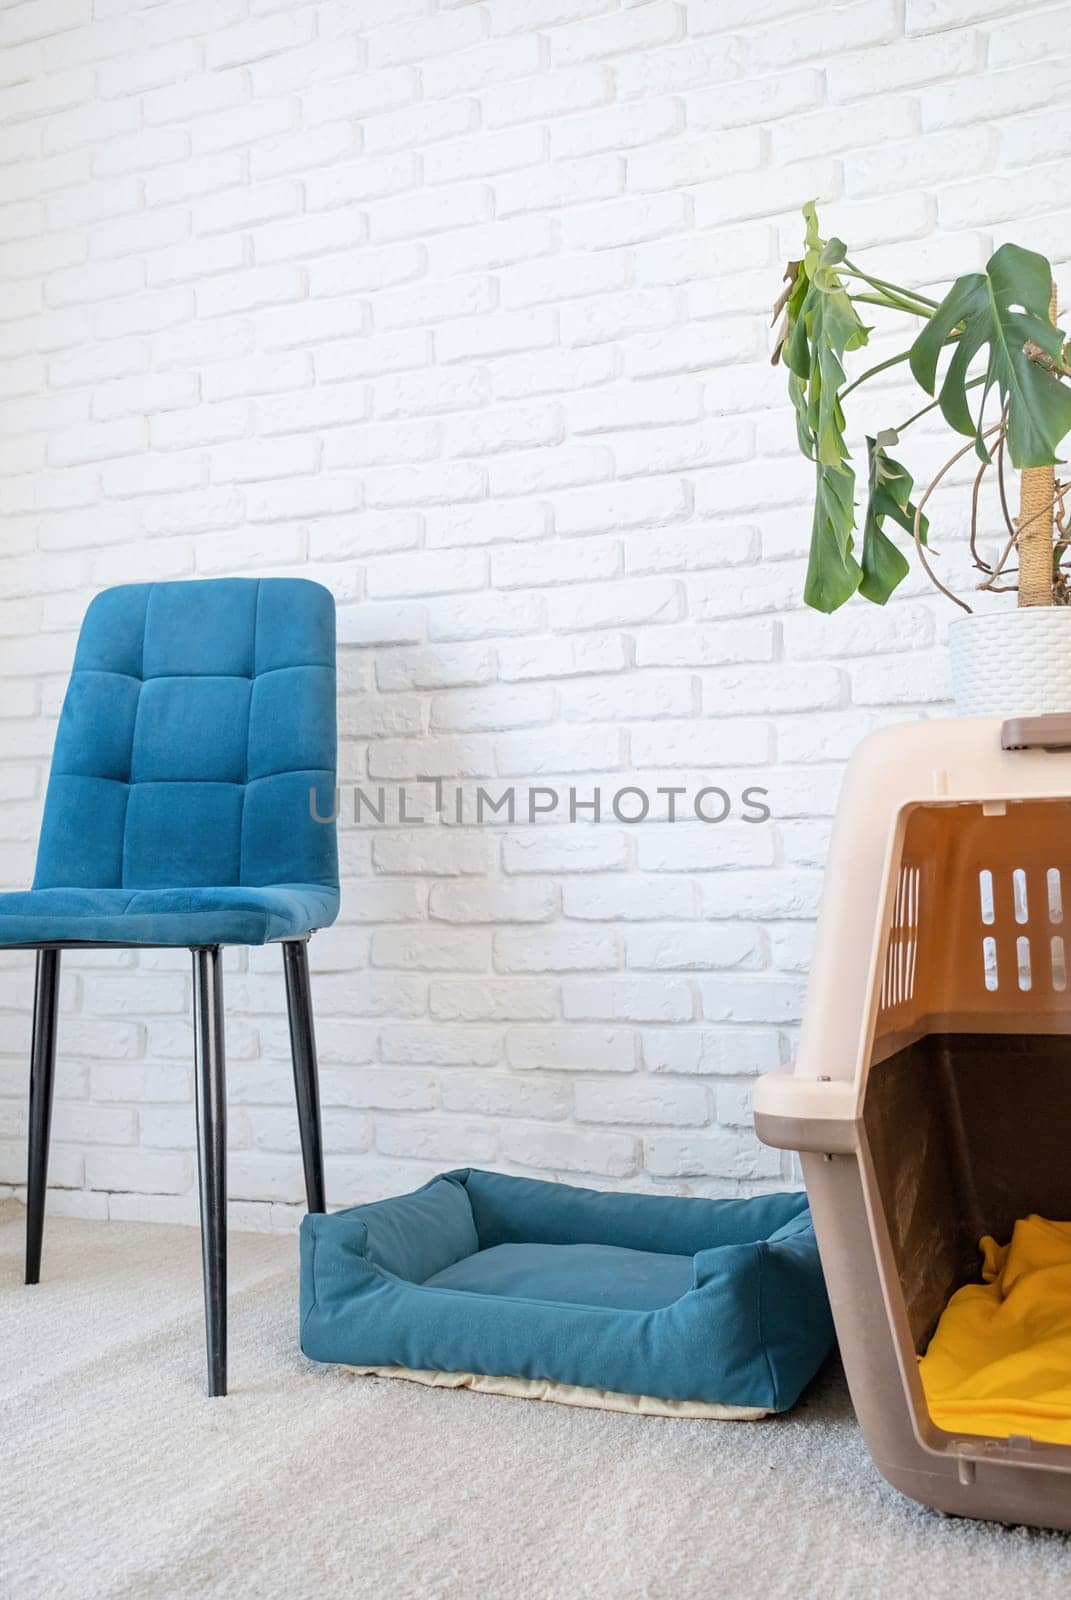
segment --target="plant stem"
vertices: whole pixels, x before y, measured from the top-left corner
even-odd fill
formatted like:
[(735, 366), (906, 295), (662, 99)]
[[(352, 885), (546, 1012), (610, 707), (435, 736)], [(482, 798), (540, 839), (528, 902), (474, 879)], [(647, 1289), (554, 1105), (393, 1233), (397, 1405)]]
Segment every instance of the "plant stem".
[[(927, 557), (921, 536), (921, 523), (923, 511), (927, 502), (945, 475), (960, 459), (974, 448), (975, 442), (972, 438), (949, 458), (931, 481), (916, 504), (913, 530), (917, 556), (925, 572), (937, 589), (970, 615), (972, 608), (957, 596), (939, 579)], [(983, 435), (984, 439), (1003, 428), (1003, 420), (990, 427)]]
[[(940, 396), (927, 403), (927, 404), (901, 424), (897, 425), (895, 430), (899, 435), (917, 420), (935, 408), (940, 404)], [(965, 385), (965, 389), (970, 389), (976, 387), (985, 381), (984, 374), (971, 380)]]
[(937, 309), (939, 302), (919, 292), (882, 279), (865, 272), (853, 263), (845, 259), (843, 263), (843, 268), (878, 289), (891, 292), (901, 300), (911, 300), (931, 311)]
[(885, 291), (873, 294), (857, 293), (850, 296), (853, 303), (873, 304), (886, 309), (896, 310), (912, 316), (930, 316), (929, 311), (921, 306), (891, 296)]
[(841, 401), (856, 388), (875, 375), (909, 359), (910, 351), (905, 351), (895, 356), (891, 357), (872, 367), (856, 378), (840, 392)]

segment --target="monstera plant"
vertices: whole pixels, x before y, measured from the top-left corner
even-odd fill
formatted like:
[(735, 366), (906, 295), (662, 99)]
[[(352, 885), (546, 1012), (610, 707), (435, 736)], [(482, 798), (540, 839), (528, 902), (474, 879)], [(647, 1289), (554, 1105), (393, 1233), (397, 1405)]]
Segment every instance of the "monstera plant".
[[(913, 547), (935, 585), (969, 613), (973, 609), (937, 576), (928, 546), (930, 528), (925, 509), (935, 486), (961, 458), (973, 452), (978, 462), (971, 498), (971, 551), (981, 590), (1019, 589), (1020, 606), (1050, 606), (1071, 603), (1071, 575), (1065, 562), (1071, 542), (1064, 501), (1071, 485), (1056, 481), (1057, 450), (1071, 427), (1071, 368), (1056, 317), (1052, 270), (1044, 256), (1010, 243), (1000, 247), (983, 270), (959, 277), (941, 301), (887, 280), (851, 260), (841, 239), (822, 239), (814, 205), (804, 206), (805, 236), (802, 257), (789, 263), (774, 319), (783, 312), (773, 360), (786, 366), (801, 452), (815, 465), (815, 495), (805, 602), (830, 613), (856, 594), (883, 605), (910, 569), (902, 546)], [(921, 391), (913, 414), (866, 439), (866, 461), (856, 464), (846, 433), (846, 409), (851, 396), (877, 374), (905, 364)], [(902, 438), (919, 419), (937, 408), (951, 430), (964, 439), (930, 483), (919, 492), (900, 455)], [(849, 378), (846, 362), (868, 344), (876, 310), (904, 319), (905, 348)], [(980, 492), (988, 469), (993, 468), (1004, 547), (993, 560), (984, 560), (979, 547)], [(1018, 516), (1009, 510), (1008, 466), (1024, 470)]]

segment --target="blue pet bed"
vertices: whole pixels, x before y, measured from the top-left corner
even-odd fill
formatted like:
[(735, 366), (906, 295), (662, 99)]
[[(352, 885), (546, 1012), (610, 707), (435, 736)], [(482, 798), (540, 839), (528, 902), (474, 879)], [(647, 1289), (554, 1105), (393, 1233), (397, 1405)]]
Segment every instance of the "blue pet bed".
[(444, 1174), (410, 1195), (303, 1219), (301, 1234), (301, 1345), (311, 1359), (395, 1375), (631, 1409), (756, 1416), (791, 1407), (832, 1347), (833, 1329), (805, 1195), (779, 1194), (744, 1200), (712, 1200), (610, 1193), (468, 1169)]

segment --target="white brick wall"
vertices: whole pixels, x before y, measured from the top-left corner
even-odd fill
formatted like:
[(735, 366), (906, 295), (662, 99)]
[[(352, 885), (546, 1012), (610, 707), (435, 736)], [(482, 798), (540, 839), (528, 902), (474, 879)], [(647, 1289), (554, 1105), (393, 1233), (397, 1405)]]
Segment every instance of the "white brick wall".
[[(313, 944), (331, 1197), (337, 1203), (410, 1187), (444, 1164), (470, 1161), (606, 1184), (715, 1194), (780, 1184), (789, 1170), (748, 1131), (749, 1080), (789, 1057), (800, 1009), (828, 829), (843, 760), (868, 727), (941, 705), (947, 613), (915, 578), (884, 614), (857, 604), (830, 621), (801, 611), (807, 481), (763, 330), (805, 199), (879, 268), (927, 285), (975, 265), (1008, 236), (1051, 253), (1068, 284), (1071, 5), (1016, 0), (193, 0), (28, 0), (0, 5), (0, 538), (0, 885), (29, 881), (51, 739), (79, 618), (92, 592), (115, 581), (238, 573), (303, 573), (329, 584), (340, 602), (342, 777), (372, 787), (425, 773), (520, 784), (765, 787), (775, 816), (767, 826), (600, 822), (345, 830), (343, 922)], [(57, 1210), (192, 1221), (194, 1217), (188, 956), (181, 952), (66, 956), (52, 1177)], [(293, 1226), (301, 1194), (278, 955), (267, 950), (226, 957), (235, 1217), (253, 1226)], [(0, 1185), (21, 1181), (32, 962), (25, 954), (0, 960)], [(873, 409), (887, 423), (902, 409), (895, 376)], [(937, 517), (961, 535), (962, 502), (953, 486)], [(908, 453), (923, 468), (941, 447), (931, 432)], [(962, 574), (962, 542), (953, 537), (942, 570)]]

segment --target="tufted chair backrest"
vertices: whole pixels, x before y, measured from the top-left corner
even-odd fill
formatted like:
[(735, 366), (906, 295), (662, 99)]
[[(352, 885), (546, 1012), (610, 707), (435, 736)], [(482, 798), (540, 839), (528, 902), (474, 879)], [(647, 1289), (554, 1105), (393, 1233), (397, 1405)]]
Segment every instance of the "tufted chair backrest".
[(136, 889), (338, 883), (335, 828), (311, 817), (309, 790), (315, 789), (317, 815), (331, 817), (336, 765), (335, 618), (333, 597), (320, 585), (301, 579), (223, 579), (121, 586), (97, 594), (87, 610), (57, 731), (33, 887), (126, 888)]

